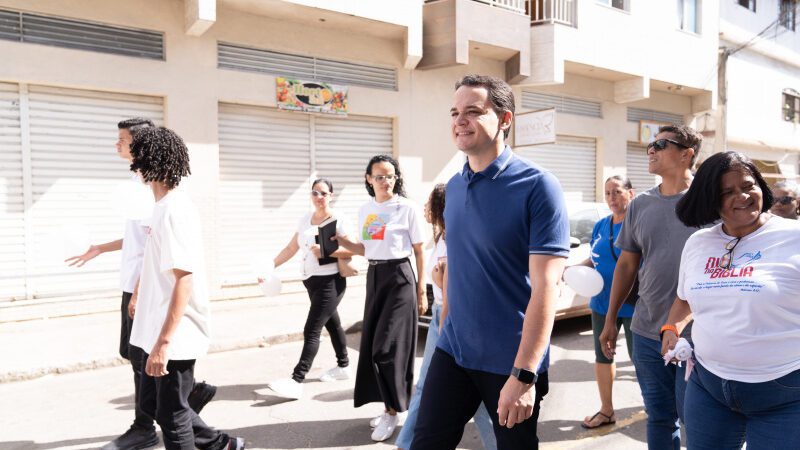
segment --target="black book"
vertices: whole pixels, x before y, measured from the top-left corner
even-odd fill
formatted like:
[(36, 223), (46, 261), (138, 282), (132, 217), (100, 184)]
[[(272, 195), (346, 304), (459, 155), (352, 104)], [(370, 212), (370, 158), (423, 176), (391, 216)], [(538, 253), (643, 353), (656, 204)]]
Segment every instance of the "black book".
[(318, 259), (320, 265), (335, 263), (338, 259), (330, 255), (340, 247), (337, 241), (330, 239), (336, 235), (337, 220), (332, 218), (320, 224), (318, 229), (317, 242), (320, 246), (321, 258)]

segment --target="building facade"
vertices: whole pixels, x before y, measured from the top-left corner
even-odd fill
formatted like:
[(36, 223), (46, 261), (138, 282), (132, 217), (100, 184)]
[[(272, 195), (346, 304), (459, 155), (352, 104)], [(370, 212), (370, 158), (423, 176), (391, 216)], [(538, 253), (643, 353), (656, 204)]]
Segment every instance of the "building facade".
[[(110, 206), (116, 186), (131, 175), (115, 153), (116, 122), (129, 116), (145, 116), (176, 130), (188, 142), (193, 174), (184, 182), (201, 210), (209, 271), (216, 299), (257, 295), (250, 263), (258, 255), (273, 255), (287, 243), (301, 214), (309, 209), (308, 186), (317, 175), (332, 179), (336, 192), (335, 208), (349, 216), (367, 199), (362, 174), (371, 155), (390, 152), (400, 160), (411, 199), (423, 203), (432, 184), (447, 180), (464, 163), (449, 137), (453, 83), (468, 72), (500, 76), (514, 85), (519, 113), (555, 108), (555, 143), (519, 147), (517, 152), (555, 172), (571, 202), (602, 202), (602, 180), (613, 174), (628, 173), (641, 190), (657, 182), (647, 173), (640, 121), (697, 123), (716, 107), (718, 3), (710, 0), (680, 1), (677, 11), (672, 3), (643, 1), (495, 0), (378, 1), (374, 0), (87, 0), (80, 2), (0, 0), (0, 208), (5, 212), (0, 220), (0, 306), (10, 318), (37, 305), (50, 313), (114, 308), (105, 298), (117, 295), (118, 255), (103, 255), (77, 271), (60, 262), (57, 240), (83, 233), (94, 243), (121, 238), (124, 220)], [(279, 110), (278, 84), (281, 77), (330, 83), (347, 88), (347, 116)], [(288, 280), (296, 276), (296, 268), (291, 262), (279, 273)]]
[(797, 0), (728, 0), (720, 4), (720, 93), (720, 106), (717, 111), (716, 122), (723, 126), (715, 138), (715, 150), (726, 149), (740, 151), (754, 159), (771, 182), (782, 180), (798, 181), (798, 156), (800, 152), (800, 36)]

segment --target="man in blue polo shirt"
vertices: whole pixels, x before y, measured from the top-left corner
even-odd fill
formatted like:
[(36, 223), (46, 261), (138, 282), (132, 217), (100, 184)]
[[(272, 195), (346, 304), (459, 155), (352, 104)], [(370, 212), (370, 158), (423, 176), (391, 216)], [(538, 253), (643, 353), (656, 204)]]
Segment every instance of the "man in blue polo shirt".
[(562, 192), (557, 179), (539, 166), (521, 159), (505, 144), (515, 112), (512, 88), (501, 79), (471, 74), (457, 83), (451, 115), (451, 133), (456, 145), (467, 157), (467, 164), (447, 184), (445, 219), (447, 232), (449, 309), (426, 379), (412, 450), (455, 449), (461, 438), (465, 426), (482, 401), (492, 417), (499, 449), (538, 449), (537, 425), (540, 403), (547, 390), (548, 346), (553, 324), (559, 279), (569, 252), (569, 224)]

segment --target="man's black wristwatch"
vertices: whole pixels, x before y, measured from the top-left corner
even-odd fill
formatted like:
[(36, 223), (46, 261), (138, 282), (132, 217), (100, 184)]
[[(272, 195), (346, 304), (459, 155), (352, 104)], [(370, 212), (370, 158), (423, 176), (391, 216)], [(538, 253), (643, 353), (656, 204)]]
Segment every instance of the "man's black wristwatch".
[(536, 373), (528, 370), (515, 367), (514, 366), (510, 374), (521, 382), (525, 384), (533, 384), (537, 382), (538, 376)]

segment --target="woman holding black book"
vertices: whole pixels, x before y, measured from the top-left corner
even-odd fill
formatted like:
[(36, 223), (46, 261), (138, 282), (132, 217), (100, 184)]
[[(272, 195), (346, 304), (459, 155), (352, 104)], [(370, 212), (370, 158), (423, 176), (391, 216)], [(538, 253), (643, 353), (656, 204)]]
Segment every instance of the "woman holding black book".
[[(422, 247), (424, 239), (422, 227), (423, 217), (417, 206), (405, 197), (399, 163), (389, 155), (377, 155), (368, 162), (365, 177), (365, 187), (372, 198), (360, 208), (358, 241), (353, 241), (346, 236), (338, 235), (338, 243), (357, 254), (364, 255), (369, 261), (365, 307), (359, 359), (354, 392), (354, 403), (356, 407), (373, 402), (383, 402), (385, 411), (369, 423), (374, 429), (371, 438), (375, 441), (383, 441), (392, 437), (398, 422), (397, 413), (408, 409), (411, 396), (417, 335), (417, 318), (427, 307), (425, 292), (425, 267)], [(414, 256), (417, 273), (416, 278), (409, 258)]]
[(337, 310), (346, 288), (346, 280), (340, 273), (336, 258), (348, 258), (353, 254), (341, 247), (328, 256), (322, 254), (318, 240), (319, 228), (328, 224), (335, 226), (337, 234), (347, 234), (342, 221), (337, 220), (330, 205), (333, 197), (333, 184), (327, 179), (321, 178), (312, 182), (311, 200), (315, 210), (305, 215), (299, 220), (296, 232), (286, 246), (273, 260), (276, 268), (288, 261), (300, 250), (302, 256), (301, 269), (304, 285), (307, 289), (311, 304), (304, 329), (304, 343), (300, 358), (293, 371), (291, 378), (277, 380), (267, 384), (271, 390), (284, 397), (298, 399), (302, 397), (303, 391), (302, 384), (319, 349), (320, 337), (323, 326), (328, 330), (337, 358), (337, 366), (327, 371), (320, 377), (320, 381), (344, 380), (350, 378), (350, 369), (345, 336)]

